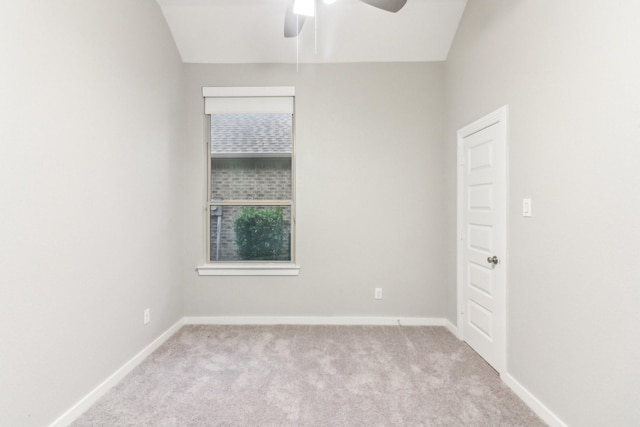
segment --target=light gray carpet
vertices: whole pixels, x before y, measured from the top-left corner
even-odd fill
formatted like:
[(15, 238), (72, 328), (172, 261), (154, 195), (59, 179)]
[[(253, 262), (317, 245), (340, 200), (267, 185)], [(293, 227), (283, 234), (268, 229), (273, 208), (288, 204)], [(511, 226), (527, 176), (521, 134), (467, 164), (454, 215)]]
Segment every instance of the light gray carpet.
[(543, 422), (501, 382), (496, 372), (465, 344), (440, 327), (358, 326), (185, 326), (75, 422), (73, 427), (90, 426), (544, 426)]

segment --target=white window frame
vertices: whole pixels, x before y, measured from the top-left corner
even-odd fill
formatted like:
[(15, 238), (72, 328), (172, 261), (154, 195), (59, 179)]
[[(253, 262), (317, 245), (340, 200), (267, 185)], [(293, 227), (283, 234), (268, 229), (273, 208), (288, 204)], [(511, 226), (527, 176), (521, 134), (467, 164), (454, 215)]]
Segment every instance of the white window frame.
[[(300, 268), (295, 262), (296, 252), (295, 153), (295, 87), (203, 87), (205, 122), (205, 130), (206, 188), (204, 215), (204, 264), (195, 268), (200, 276), (298, 276)], [(279, 108), (290, 103), (293, 114), (293, 135), (291, 159), (292, 177), (292, 194), (290, 202), (263, 200), (258, 200), (253, 203), (244, 203), (258, 205), (291, 206), (291, 261), (260, 262), (256, 261), (216, 262), (210, 261), (210, 206), (238, 205), (238, 201), (211, 202), (211, 159), (210, 116), (222, 101), (227, 112), (235, 105), (235, 99), (240, 105), (238, 113), (264, 112), (261, 108)]]

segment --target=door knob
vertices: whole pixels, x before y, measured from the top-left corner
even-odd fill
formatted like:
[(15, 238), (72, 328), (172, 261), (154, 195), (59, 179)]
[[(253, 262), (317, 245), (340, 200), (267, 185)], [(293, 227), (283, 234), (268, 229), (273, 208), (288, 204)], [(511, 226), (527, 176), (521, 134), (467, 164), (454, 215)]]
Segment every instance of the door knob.
[(492, 256), (494, 257), (489, 257), (487, 258), (487, 262), (494, 265), (497, 265), (499, 261), (497, 257), (498, 256)]

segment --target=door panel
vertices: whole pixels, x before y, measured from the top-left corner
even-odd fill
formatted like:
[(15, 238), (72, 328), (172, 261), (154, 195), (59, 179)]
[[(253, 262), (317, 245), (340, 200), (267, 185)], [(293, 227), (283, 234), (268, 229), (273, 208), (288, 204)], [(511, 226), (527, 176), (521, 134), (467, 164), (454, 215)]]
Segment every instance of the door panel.
[(479, 170), (483, 168), (490, 168), (492, 164), (492, 150), (491, 141), (485, 141), (473, 146), (468, 148), (467, 154), (468, 162), (467, 162), (469, 171), (477, 172)]
[(488, 295), (493, 295), (493, 290), (492, 277), (491, 273), (485, 266), (472, 263), (469, 263), (468, 268), (468, 277), (469, 285), (477, 290), (484, 292)]
[(468, 186), (468, 202), (469, 208), (477, 211), (481, 211), (483, 210), (487, 211), (493, 209), (493, 189), (492, 185), (485, 185)]
[(475, 224), (469, 223), (468, 228), (468, 234), (467, 245), (469, 250), (474, 250), (480, 252), (483, 254), (490, 255), (492, 251), (492, 227), (482, 224)]
[(481, 305), (476, 303), (471, 298), (469, 301), (468, 310), (469, 324), (473, 326), (490, 341), (493, 334), (492, 325), (493, 317), (492, 313)]
[[(460, 130), (458, 134), (460, 158), (462, 159), (459, 189), (459, 222), (461, 243), (458, 247), (459, 266), (460, 316), (461, 337), (500, 373), (505, 366), (506, 291), (506, 108), (503, 115), (493, 118), (489, 116)], [(493, 262), (495, 256), (498, 263)]]

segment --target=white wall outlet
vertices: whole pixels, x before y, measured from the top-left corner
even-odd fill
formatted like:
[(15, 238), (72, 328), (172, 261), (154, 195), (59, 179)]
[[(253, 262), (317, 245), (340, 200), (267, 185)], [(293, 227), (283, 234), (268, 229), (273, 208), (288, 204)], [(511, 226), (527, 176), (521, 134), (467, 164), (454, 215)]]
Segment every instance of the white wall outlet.
[(374, 294), (374, 298), (379, 300), (382, 299), (382, 288), (375, 288)]
[(531, 217), (532, 215), (532, 200), (529, 198), (524, 198), (523, 201), (523, 217)]
[(148, 324), (150, 321), (150, 308), (148, 308), (144, 310), (143, 321), (144, 325)]

